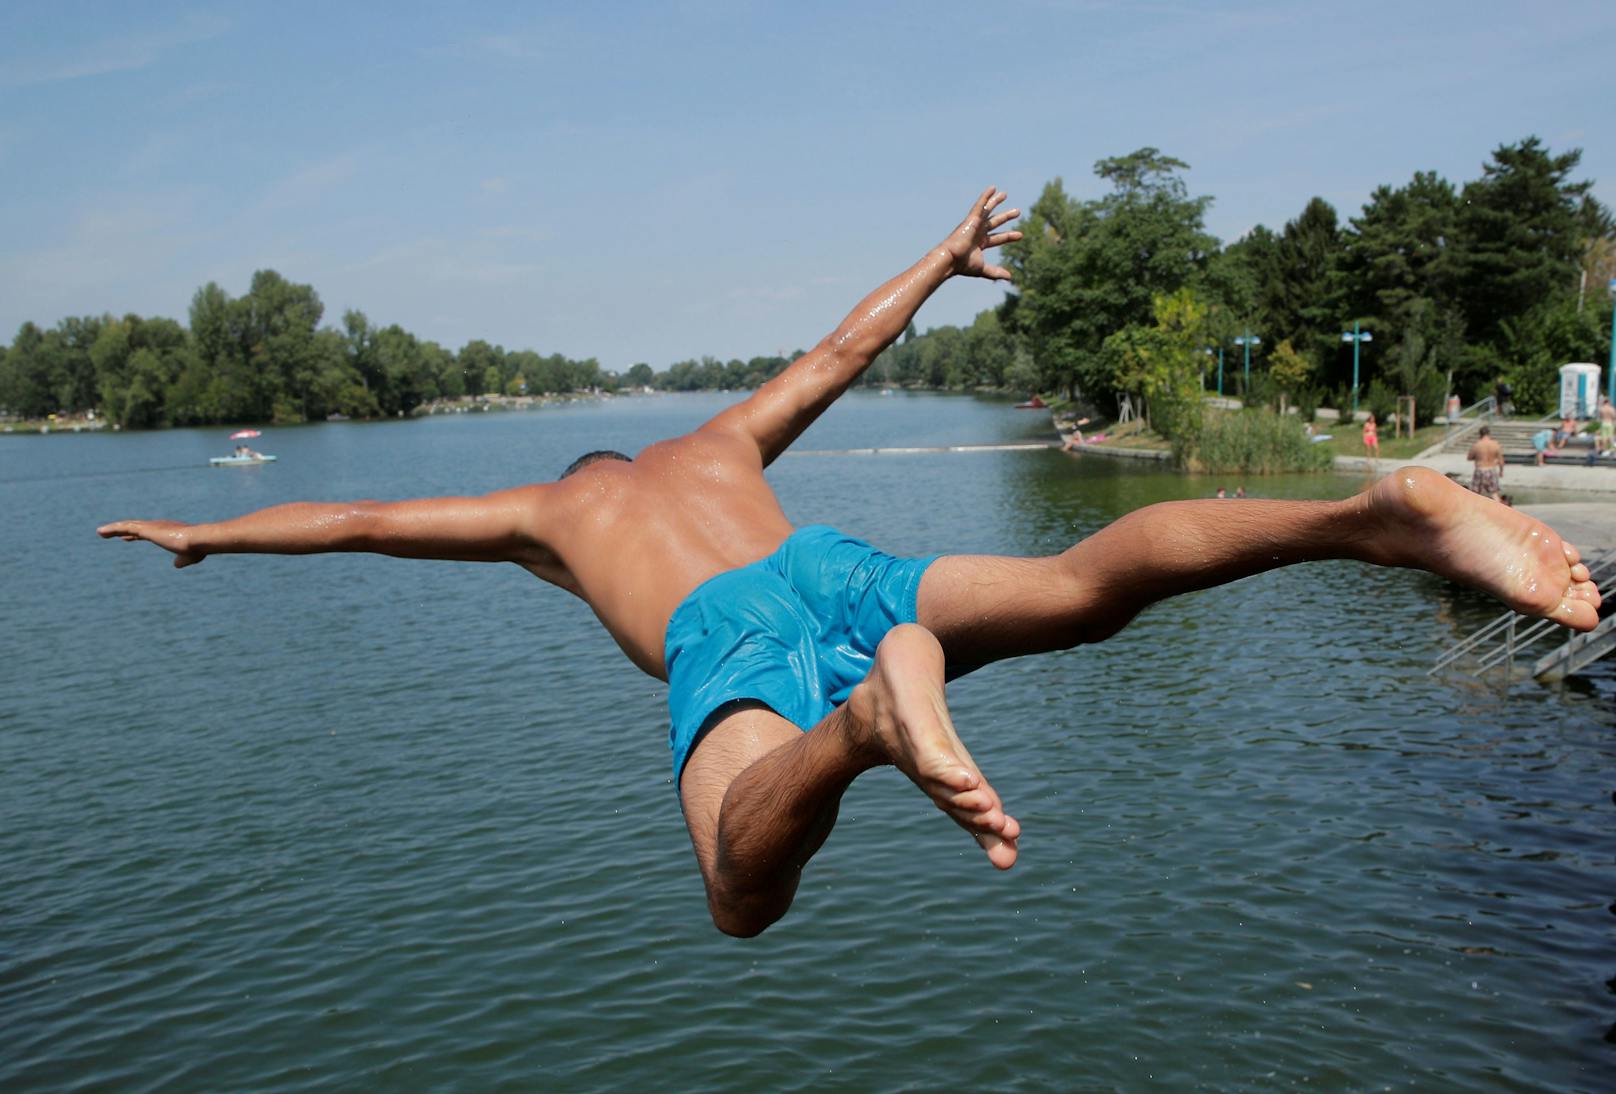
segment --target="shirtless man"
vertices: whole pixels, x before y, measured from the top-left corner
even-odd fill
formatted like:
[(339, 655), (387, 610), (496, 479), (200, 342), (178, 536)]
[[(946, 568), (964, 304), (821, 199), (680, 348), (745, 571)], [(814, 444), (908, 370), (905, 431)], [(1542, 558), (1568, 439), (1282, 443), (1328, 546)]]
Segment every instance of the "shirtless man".
[(1597, 449), (1601, 454), (1616, 448), (1616, 408), (1607, 397), (1601, 395), (1598, 407), (1599, 424), (1597, 438)]
[(1296, 562), (1337, 557), (1427, 569), (1486, 590), (1517, 609), (1583, 630), (1595, 626), (1599, 597), (1575, 551), (1540, 522), (1476, 498), (1430, 471), (1410, 468), (1343, 502), (1252, 501), (1232, 509), (1208, 500), (1158, 504), (1132, 513), (1059, 555), (1045, 558), (965, 556), (899, 560), (822, 526), (794, 530), (762, 473), (903, 331), (925, 299), (952, 276), (1010, 277), (984, 253), (1020, 235), (1004, 226), (1018, 214), (997, 211), (1005, 196), (990, 187), (955, 231), (907, 270), (874, 291), (822, 342), (749, 397), (685, 436), (652, 444), (635, 457), (592, 452), (558, 480), (489, 494), (396, 502), (292, 503), (212, 524), (122, 520), (100, 527), (101, 536), (154, 542), (185, 568), (215, 554), (365, 551), (402, 557), (514, 563), (585, 600), (635, 666), (669, 683), (675, 780), (716, 926), (730, 934), (754, 935), (786, 913), (805, 865), (831, 831), (843, 791), (862, 771), (893, 764), (972, 837), (1001, 870), (1015, 863), (1020, 829), (955, 732), (944, 699), (944, 680), (995, 660), (1103, 640), (1156, 600)]
[(1471, 489), (1475, 493), (1494, 500), (1501, 499), (1501, 479), (1505, 462), (1501, 445), (1490, 436), (1490, 427), (1484, 425), (1479, 428), (1478, 438), (1468, 451), (1466, 458), (1475, 464)]

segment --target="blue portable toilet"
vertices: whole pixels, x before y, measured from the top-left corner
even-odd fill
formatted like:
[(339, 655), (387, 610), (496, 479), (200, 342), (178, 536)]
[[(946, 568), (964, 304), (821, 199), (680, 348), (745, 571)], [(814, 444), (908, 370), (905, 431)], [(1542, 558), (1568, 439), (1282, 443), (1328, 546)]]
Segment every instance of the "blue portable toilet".
[(1585, 419), (1594, 417), (1597, 412), (1600, 370), (1599, 366), (1589, 363), (1570, 363), (1560, 367), (1560, 388), (1559, 415)]

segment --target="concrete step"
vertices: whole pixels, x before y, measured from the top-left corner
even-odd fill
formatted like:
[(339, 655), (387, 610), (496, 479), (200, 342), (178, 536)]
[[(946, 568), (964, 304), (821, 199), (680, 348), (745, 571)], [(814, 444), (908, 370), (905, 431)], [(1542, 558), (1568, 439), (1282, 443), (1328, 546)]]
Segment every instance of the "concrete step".
[[(1491, 435), (1506, 451), (1510, 450), (1532, 452), (1531, 437), (1542, 429), (1554, 429), (1556, 423), (1535, 421), (1495, 421), (1488, 423)], [(1475, 440), (1477, 435), (1473, 430), (1444, 443), (1443, 452), (1465, 452)], [(1582, 445), (1592, 445), (1591, 435), (1582, 441)], [(1578, 440), (1574, 438), (1571, 444), (1577, 444)]]

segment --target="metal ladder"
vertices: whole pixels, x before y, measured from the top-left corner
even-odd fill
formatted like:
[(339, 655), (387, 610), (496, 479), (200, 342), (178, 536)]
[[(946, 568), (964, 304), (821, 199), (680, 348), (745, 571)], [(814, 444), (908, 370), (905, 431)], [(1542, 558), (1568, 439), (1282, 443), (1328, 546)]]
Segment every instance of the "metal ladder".
[[(1593, 631), (1560, 641), (1564, 629), (1549, 621), (1508, 611), (1472, 633), (1441, 655), (1426, 675), (1435, 675), (1468, 658), (1472, 663), (1465, 667), (1478, 678), (1495, 668), (1503, 667), (1506, 677), (1513, 675), (1516, 658), (1532, 657), (1530, 674), (1539, 680), (1554, 681), (1585, 668), (1589, 663), (1616, 650), (1616, 615), (1606, 616)], [(1586, 562), (1593, 582), (1607, 600), (1616, 582), (1616, 549), (1612, 549)], [(1545, 650), (1544, 639), (1556, 640), (1554, 646)]]

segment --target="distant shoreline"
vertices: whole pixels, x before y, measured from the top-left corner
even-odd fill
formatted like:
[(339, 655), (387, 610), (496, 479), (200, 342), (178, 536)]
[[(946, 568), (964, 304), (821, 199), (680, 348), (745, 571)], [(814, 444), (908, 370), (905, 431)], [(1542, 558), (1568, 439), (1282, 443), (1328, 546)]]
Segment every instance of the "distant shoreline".
[[(345, 422), (376, 422), (454, 413), (529, 411), (552, 406), (646, 394), (640, 390), (598, 391), (528, 396), (468, 396), (453, 400), (441, 399), (422, 404), (407, 415), (397, 417), (351, 418), (340, 415), (329, 416), (324, 422), (335, 424)], [(316, 422), (243, 422), (188, 426), (163, 426), (126, 430), (99, 417), (81, 416), (57, 416), (47, 419), (28, 419), (0, 422), (0, 435), (44, 435), (118, 432), (151, 433), (182, 429), (289, 428), (322, 423)]]

